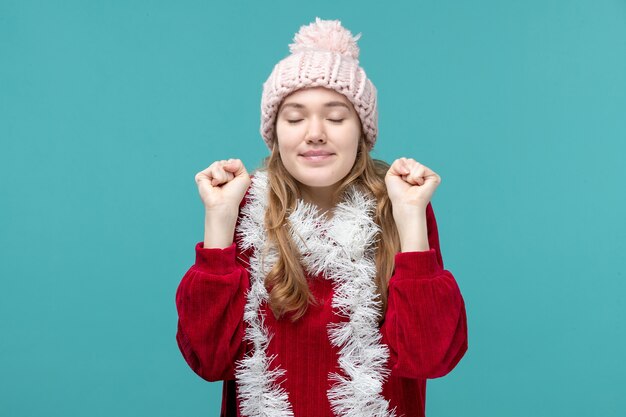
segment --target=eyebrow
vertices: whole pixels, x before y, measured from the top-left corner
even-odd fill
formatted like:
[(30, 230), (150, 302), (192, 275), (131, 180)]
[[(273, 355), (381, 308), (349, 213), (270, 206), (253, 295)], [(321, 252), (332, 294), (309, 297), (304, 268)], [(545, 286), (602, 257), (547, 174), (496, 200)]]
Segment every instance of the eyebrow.
[[(349, 106), (342, 102), (338, 101), (332, 101), (324, 104), (324, 107), (335, 107), (342, 106), (349, 110)], [(292, 107), (300, 109), (305, 108), (305, 106), (299, 103), (289, 102), (290, 103), (285, 103), (281, 108), (281, 110), (287, 107)]]

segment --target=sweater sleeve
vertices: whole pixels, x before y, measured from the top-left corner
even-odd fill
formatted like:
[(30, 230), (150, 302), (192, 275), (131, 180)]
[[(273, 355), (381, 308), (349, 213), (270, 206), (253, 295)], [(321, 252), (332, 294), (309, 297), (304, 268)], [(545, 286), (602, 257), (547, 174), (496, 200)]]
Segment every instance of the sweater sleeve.
[(430, 379), (444, 376), (454, 368), (467, 351), (467, 330), (465, 304), (457, 283), (451, 272), (444, 269), (440, 248), (436, 220), (430, 202), (426, 208), (428, 237), (430, 249), (426, 251), (404, 252), (396, 254), (394, 272), (389, 282), (388, 304), (384, 322), (381, 327), (383, 340), (390, 348), (389, 366), (392, 375), (409, 378)]
[(176, 292), (176, 305), (178, 313), (178, 325), (176, 337), (179, 349), (190, 368), (198, 375), (208, 381), (213, 381), (234, 379), (234, 365), (236, 360), (242, 357), (245, 350), (243, 317), (246, 291), (249, 287), (249, 278), (247, 270), (238, 262), (241, 256), (235, 243), (225, 249), (203, 248), (203, 242), (198, 242), (195, 247), (195, 262), (183, 277)]

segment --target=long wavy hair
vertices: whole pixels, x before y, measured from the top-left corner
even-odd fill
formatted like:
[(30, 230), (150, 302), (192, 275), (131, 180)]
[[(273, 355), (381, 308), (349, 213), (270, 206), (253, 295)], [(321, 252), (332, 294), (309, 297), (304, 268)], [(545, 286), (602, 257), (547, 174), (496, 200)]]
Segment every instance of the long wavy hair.
[[(269, 305), (274, 315), (278, 319), (284, 316), (291, 316), (291, 321), (295, 322), (305, 314), (309, 304), (319, 305), (310, 290), (300, 260), (300, 255), (288, 232), (288, 217), (301, 195), (298, 181), (292, 177), (283, 164), (278, 149), (276, 137), (272, 151), (264, 161), (264, 168), (268, 173), (269, 192), (267, 209), (265, 215), (265, 224), (270, 242), (276, 246), (278, 253), (278, 260), (265, 278), (264, 284), (269, 291)], [(377, 299), (381, 301), (379, 324), (382, 320), (387, 306), (388, 283), (394, 268), (394, 258), (400, 247), (398, 232), (392, 214), (392, 209), (385, 185), (384, 178), (389, 166), (386, 162), (371, 158), (364, 137), (361, 136), (355, 162), (351, 170), (342, 180), (334, 195), (334, 201), (337, 202), (347, 188), (354, 184), (362, 190), (371, 192), (377, 202), (374, 219), (381, 231), (377, 234), (375, 252)]]

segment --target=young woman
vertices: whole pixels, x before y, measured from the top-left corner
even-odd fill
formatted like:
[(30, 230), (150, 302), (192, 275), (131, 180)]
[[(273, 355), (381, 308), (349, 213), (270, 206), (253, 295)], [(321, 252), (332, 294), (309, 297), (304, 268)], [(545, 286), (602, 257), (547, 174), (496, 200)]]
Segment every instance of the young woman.
[(204, 241), (195, 244), (196, 262), (183, 277), (175, 296), (179, 316), (177, 342), (186, 362), (201, 377), (209, 381), (224, 380), (222, 416), (424, 416), (426, 379), (444, 376), (454, 368), (468, 348), (465, 304), (453, 275), (443, 267), (436, 222), (430, 199), (441, 180), (435, 172), (411, 158), (399, 158), (390, 165), (372, 159), (369, 153), (377, 138), (376, 90), (358, 63), (357, 39), (337, 21), (317, 20), (301, 28), (290, 48), (292, 54), (278, 63), (263, 88), (261, 133), (271, 152), (263, 168), (251, 177), (239, 159), (216, 161), (195, 177), (206, 212)]

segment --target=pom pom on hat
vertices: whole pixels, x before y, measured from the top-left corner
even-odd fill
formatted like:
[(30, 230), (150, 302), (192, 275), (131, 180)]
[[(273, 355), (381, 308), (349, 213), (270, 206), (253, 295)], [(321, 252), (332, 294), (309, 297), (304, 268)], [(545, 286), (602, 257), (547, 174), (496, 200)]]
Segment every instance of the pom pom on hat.
[(359, 48), (356, 41), (361, 38), (361, 33), (353, 37), (352, 33), (342, 26), (340, 20), (322, 20), (316, 16), (316, 21), (306, 26), (302, 26), (294, 38), (294, 43), (289, 45), (290, 52), (293, 54), (310, 50), (324, 50), (333, 52), (337, 52), (343, 55), (347, 55), (358, 61), (359, 54)]

